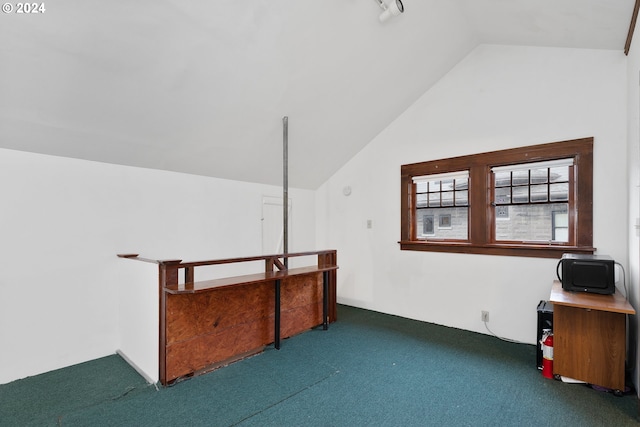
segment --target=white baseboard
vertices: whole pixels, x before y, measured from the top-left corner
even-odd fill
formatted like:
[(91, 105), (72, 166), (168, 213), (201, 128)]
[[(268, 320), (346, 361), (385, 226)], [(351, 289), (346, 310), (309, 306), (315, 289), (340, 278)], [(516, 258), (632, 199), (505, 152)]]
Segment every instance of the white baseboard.
[(116, 352), (119, 355), (131, 366), (150, 384), (155, 384), (156, 382), (151, 378), (141, 369), (133, 362), (132, 362), (130, 358), (127, 357), (125, 353), (118, 349)]

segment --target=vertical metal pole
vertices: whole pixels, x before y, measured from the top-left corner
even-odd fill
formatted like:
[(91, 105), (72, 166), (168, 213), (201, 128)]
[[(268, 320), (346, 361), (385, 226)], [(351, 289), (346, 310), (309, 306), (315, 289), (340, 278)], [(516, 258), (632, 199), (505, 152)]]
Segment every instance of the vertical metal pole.
[(285, 268), (288, 268), (288, 116), (284, 116), (283, 119), (283, 242), (284, 264)]
[[(284, 115), (283, 120), (283, 243), (284, 265), (286, 269), (288, 266), (288, 117)], [(280, 331), (281, 315), (280, 311), (281, 285), (281, 280), (277, 279), (275, 282), (275, 313), (274, 318), (275, 322), (274, 327), (274, 345), (276, 349), (280, 349)]]

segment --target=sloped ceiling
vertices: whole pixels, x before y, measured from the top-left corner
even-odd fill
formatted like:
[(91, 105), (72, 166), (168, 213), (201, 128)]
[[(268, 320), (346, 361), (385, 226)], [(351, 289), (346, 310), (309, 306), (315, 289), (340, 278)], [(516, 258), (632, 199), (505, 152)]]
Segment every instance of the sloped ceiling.
[(112, 163), (278, 185), (282, 183), (282, 117), (289, 116), (289, 186), (313, 189), (320, 185), (480, 43), (512, 44), (623, 50), (635, 0), (403, 0), (406, 12), (382, 24), (377, 19), (381, 11), (376, 0), (144, 0), (111, 2), (100, 0), (58, 0), (45, 3), (45, 13), (31, 14), (4, 13), (0, 18), (0, 147)]

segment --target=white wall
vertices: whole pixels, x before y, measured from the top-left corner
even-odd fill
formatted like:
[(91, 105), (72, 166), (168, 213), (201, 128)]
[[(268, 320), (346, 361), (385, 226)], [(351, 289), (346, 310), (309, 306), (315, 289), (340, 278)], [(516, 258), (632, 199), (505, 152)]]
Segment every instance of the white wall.
[(117, 311), (118, 341), (117, 352), (150, 383), (157, 383), (159, 379), (159, 357), (158, 353), (159, 341), (159, 301), (157, 297), (159, 286), (159, 264), (126, 260), (122, 260), (118, 264), (118, 274), (115, 282), (118, 290)]
[[(317, 192), (318, 222), (318, 245), (337, 248), (340, 267), (338, 278), (338, 302), (474, 331), (487, 333), (480, 319), (481, 309), (490, 311), (489, 327), (498, 335), (530, 343), (535, 342), (536, 308), (539, 301), (548, 298), (557, 260), (515, 257), (400, 251), (400, 165), (410, 163), (508, 148), (591, 136), (595, 137), (594, 186), (594, 244), (600, 253), (627, 262), (627, 182), (626, 147), (626, 59), (622, 52), (568, 49), (483, 45), (478, 47), (321, 187)], [(348, 197), (341, 194), (344, 186), (351, 186), (352, 194)], [(367, 229), (367, 219), (372, 220), (373, 228)]]
[[(121, 342), (119, 323), (119, 280), (124, 263), (134, 263), (116, 257), (116, 253), (138, 253), (148, 258), (197, 260), (256, 255), (261, 253), (261, 217), (263, 196), (281, 196), (282, 190), (278, 187), (121, 166), (0, 149), (0, 226), (2, 271), (0, 275), (0, 339), (1, 345), (0, 384), (110, 354), (131, 342)], [(293, 206), (289, 248), (291, 252), (315, 249), (315, 197), (313, 191), (290, 189), (289, 193)], [(142, 311), (149, 312), (157, 301), (155, 291)]]
[[(628, 230), (629, 260), (628, 277), (629, 295), (631, 303), (638, 313), (640, 306), (640, 250), (639, 231), (636, 226), (640, 220), (640, 86), (640, 27), (636, 24), (635, 32), (628, 58), (628, 87), (627, 91), (628, 113), (628, 145), (627, 158), (629, 174), (628, 211)], [(638, 316), (630, 316), (629, 329), (629, 336), (633, 338), (630, 353), (630, 366), (635, 368), (633, 375), (637, 391), (640, 383), (640, 361), (638, 357), (640, 353), (640, 340), (638, 340)]]

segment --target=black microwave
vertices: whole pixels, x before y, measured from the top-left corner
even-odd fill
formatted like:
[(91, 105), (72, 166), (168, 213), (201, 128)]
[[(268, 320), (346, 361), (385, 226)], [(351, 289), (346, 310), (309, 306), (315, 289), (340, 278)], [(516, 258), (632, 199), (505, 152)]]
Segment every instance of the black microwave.
[(615, 262), (611, 257), (604, 255), (571, 254), (567, 253), (562, 256), (557, 266), (556, 272), (564, 290), (569, 291), (586, 292), (600, 294), (615, 294)]

